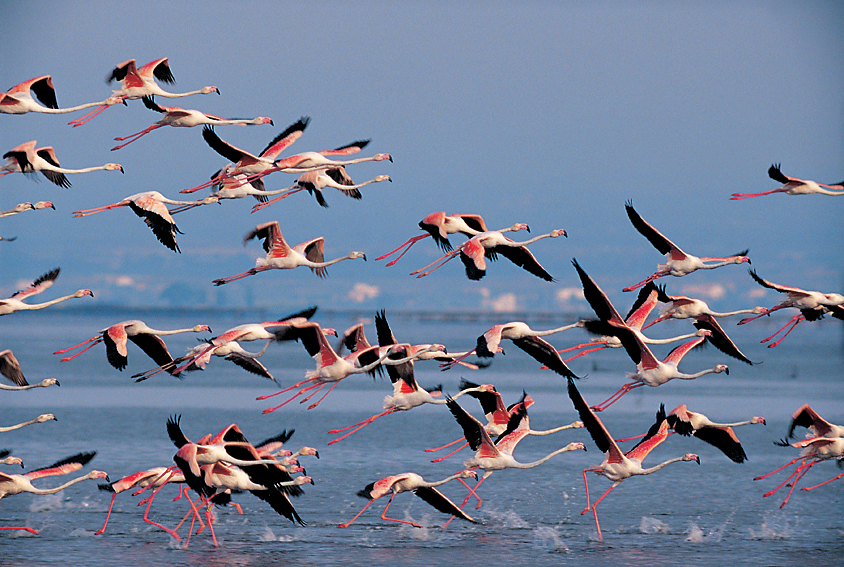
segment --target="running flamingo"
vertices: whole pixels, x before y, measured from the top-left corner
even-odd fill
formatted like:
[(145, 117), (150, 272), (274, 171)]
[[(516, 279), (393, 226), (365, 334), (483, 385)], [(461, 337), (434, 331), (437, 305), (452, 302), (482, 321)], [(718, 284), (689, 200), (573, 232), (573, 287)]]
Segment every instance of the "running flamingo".
[(641, 282), (624, 288), (623, 291), (628, 292), (636, 289), (658, 278), (670, 275), (677, 277), (681, 277), (699, 269), (712, 269), (731, 264), (751, 263), (746, 250), (736, 255), (722, 258), (718, 257), (697, 257), (685, 252), (658, 231), (638, 214), (632, 206), (632, 201), (628, 201), (625, 206), (628, 216), (636, 230), (641, 234), (661, 253), (666, 255), (666, 264), (658, 264), (658, 271)]
[[(587, 504), (581, 515), (591, 510), (594, 516), (599, 540), (604, 541), (597, 515), (597, 506), (605, 496), (627, 478), (634, 476), (651, 474), (674, 462), (687, 462), (694, 461), (700, 464), (700, 458), (693, 453), (670, 459), (651, 468), (642, 468), (642, 462), (647, 455), (667, 437), (669, 427), (663, 408), (657, 414), (657, 420), (643, 440), (628, 452), (623, 453), (599, 418), (587, 404), (577, 389), (573, 380), (569, 377), (568, 384), (569, 396), (582, 421), (599, 450), (605, 453), (605, 459), (598, 467), (583, 469), (583, 475), (587, 499)], [(607, 478), (614, 483), (591, 505), (586, 472), (592, 472)]]
[(804, 180), (797, 178), (784, 175), (780, 169), (780, 164), (774, 164), (768, 169), (768, 174), (771, 179), (783, 184), (781, 187), (768, 191), (748, 194), (736, 193), (732, 194), (729, 200), (736, 200), (765, 195), (777, 193), (784, 193), (790, 195), (802, 195), (814, 193), (835, 196), (844, 195), (844, 181), (832, 185), (819, 183), (811, 180)]
[(72, 298), (79, 298), (85, 296), (89, 296), (93, 297), (93, 292), (89, 289), (81, 289), (73, 294), (57, 298), (43, 303), (33, 304), (24, 303), (23, 300), (33, 295), (40, 294), (51, 286), (59, 274), (61, 268), (57, 268), (39, 277), (25, 290), (17, 291), (8, 298), (4, 299), (0, 299), (0, 316), (10, 314), (17, 311), (32, 310), (36, 310), (44, 308)]
[(339, 524), (338, 528), (346, 528), (352, 523), (377, 499), (390, 494), (390, 498), (381, 515), (382, 519), (406, 524), (421, 528), (422, 526), (415, 522), (386, 517), (386, 513), (395, 495), (404, 492), (411, 491), (439, 511), (450, 515), (459, 517), (473, 523), (480, 523), (462, 510), (436, 488), (454, 479), (477, 478), (477, 473), (472, 470), (464, 470), (443, 479), (433, 482), (427, 482), (418, 474), (409, 472), (385, 477), (368, 485), (362, 490), (358, 492), (358, 496), (369, 500), (360, 512), (347, 522)]
[(290, 269), (302, 266), (306, 266), (319, 277), (323, 278), (327, 276), (326, 268), (331, 265), (347, 259), (362, 259), (366, 262), (366, 255), (362, 252), (354, 251), (347, 255), (328, 261), (324, 261), (324, 237), (318, 237), (291, 247), (285, 241), (279, 227), (278, 220), (258, 225), (244, 237), (244, 244), (255, 237), (263, 241), (263, 247), (267, 254), (266, 258), (257, 258), (256, 267), (239, 274), (214, 280), (214, 285), (218, 286), (272, 269)]

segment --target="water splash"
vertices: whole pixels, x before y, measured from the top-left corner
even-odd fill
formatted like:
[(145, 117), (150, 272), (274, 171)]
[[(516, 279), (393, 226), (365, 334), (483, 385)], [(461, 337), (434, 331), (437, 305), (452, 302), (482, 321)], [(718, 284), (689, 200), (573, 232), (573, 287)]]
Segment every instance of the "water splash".
[(553, 553), (559, 553), (571, 551), (567, 545), (566, 545), (561, 536), (558, 528), (554, 528), (547, 526), (542, 526), (535, 529), (534, 532), (539, 547)]
[(648, 534), (669, 534), (671, 531), (670, 527), (664, 521), (651, 517), (642, 517), (640, 522), (639, 529), (641, 533)]

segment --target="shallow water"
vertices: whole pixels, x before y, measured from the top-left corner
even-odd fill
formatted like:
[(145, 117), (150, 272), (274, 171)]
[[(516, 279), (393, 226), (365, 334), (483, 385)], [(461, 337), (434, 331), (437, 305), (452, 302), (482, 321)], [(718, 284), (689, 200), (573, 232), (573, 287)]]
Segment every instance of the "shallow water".
[[(238, 324), (273, 318), (265, 312), (236, 311), (163, 313), (116, 310), (87, 311), (73, 309), (19, 314), (0, 320), (0, 347), (13, 349), (31, 384), (47, 377), (59, 377), (62, 387), (3, 393), (3, 426), (52, 411), (60, 420), (1, 434), (0, 447), (10, 448), (32, 470), (82, 450), (99, 452), (89, 467), (107, 471), (113, 480), (145, 468), (171, 465), (174, 448), (165, 431), (167, 417), (180, 413), (182, 428), (191, 440), (235, 422), (253, 442), (295, 427), (291, 448), (308, 445), (318, 448), (322, 458), (305, 457), (300, 460), (317, 483), (293, 504), (308, 526), (295, 526), (248, 493), (236, 496), (244, 511), (242, 516), (229, 507), (216, 510), (215, 530), (221, 547), (214, 549), (207, 531), (193, 537), (187, 550), (162, 531), (143, 522), (137, 496), (119, 494), (106, 534), (97, 536), (111, 497), (86, 481), (54, 496), (17, 495), (0, 501), (0, 525), (29, 525), (41, 534), (0, 530), (0, 545), (6, 562), (23, 565), (82, 564), (263, 565), (294, 561), (298, 564), (474, 564), (494, 559), (499, 564), (639, 565), (742, 562), (751, 565), (838, 564), (844, 547), (844, 481), (809, 492), (797, 491), (781, 510), (785, 489), (766, 499), (761, 495), (786, 478), (783, 473), (758, 482), (750, 480), (789, 461), (796, 452), (771, 444), (785, 435), (791, 413), (806, 402), (831, 421), (844, 424), (841, 387), (842, 327), (837, 323), (801, 324), (778, 348), (768, 349), (758, 343), (786, 319), (760, 320), (758, 326), (723, 325), (756, 366), (729, 360), (714, 349), (693, 351), (680, 366), (688, 372), (727, 361), (732, 373), (634, 390), (601, 416), (609, 430), (618, 437), (645, 432), (660, 402), (669, 410), (682, 403), (716, 420), (733, 421), (763, 414), (769, 424), (736, 428), (750, 460), (739, 466), (699, 440), (671, 437), (649, 456), (645, 466), (688, 452), (699, 453), (702, 464), (677, 463), (654, 475), (630, 479), (611, 493), (598, 508), (605, 542), (598, 543), (592, 514), (580, 515), (585, 503), (582, 470), (603, 459), (583, 429), (523, 440), (514, 456), (528, 463), (575, 439), (586, 443), (588, 452), (565, 453), (534, 469), (496, 472), (478, 490), (484, 506), (471, 512), (482, 524), (453, 521), (445, 531), (438, 528), (446, 518), (410, 493), (395, 497), (389, 515), (423, 524), (422, 530), (378, 518), (386, 502), (375, 502), (349, 529), (337, 529), (366, 503), (355, 492), (382, 476), (413, 470), (431, 481), (457, 472), (468, 450), (435, 465), (423, 450), (459, 438), (461, 430), (445, 408), (426, 406), (380, 419), (336, 445), (326, 446), (329, 429), (354, 423), (380, 411), (383, 398), (391, 389), (388, 381), (356, 375), (345, 380), (313, 411), (293, 403), (269, 415), (260, 414), (274, 400), (255, 401), (278, 387), (217, 358), (205, 372), (190, 373), (181, 381), (160, 375), (137, 385), (128, 377), (153, 365), (134, 345), (130, 345), (129, 368), (121, 374), (107, 364), (101, 344), (73, 361), (61, 363), (50, 352), (79, 342), (114, 322), (137, 317), (160, 329), (208, 323), (217, 334)], [(506, 354), (482, 371), (452, 370), (442, 374), (434, 362), (417, 364), (417, 379), (424, 387), (443, 382), (445, 392), (456, 392), (459, 378), (494, 383), (510, 404), (526, 390), (537, 400), (530, 413), (534, 429), (548, 429), (577, 419), (560, 378), (543, 370), (513, 345), (504, 344)], [(446, 343), (452, 351), (467, 349), (493, 323), (514, 319), (505, 315), (488, 320), (452, 322), (408, 318), (388, 313), (395, 333), (402, 341)], [(594, 404), (618, 389), (632, 365), (623, 351), (606, 349), (570, 363), (585, 399)], [(299, 345), (273, 345), (262, 360), (284, 387), (300, 379), (314, 363)], [(155, 501), (150, 517), (173, 526), (187, 510), (183, 501), (171, 502), (177, 488), (168, 486)], [(831, 463), (821, 463), (800, 484), (808, 487), (841, 472)], [(356, 321), (346, 313), (320, 313), (315, 320), (342, 330)], [(687, 323), (670, 321), (652, 329), (654, 337), (688, 332)], [(172, 353), (179, 353), (196, 343), (195, 335), (166, 337)], [(577, 329), (551, 338), (560, 349), (587, 338)], [(441, 489), (454, 500), (461, 499), (466, 490), (454, 481)], [(610, 485), (604, 478), (589, 477), (594, 499)], [(476, 403), (463, 397), (463, 406), (480, 417)], [(42, 479), (38, 486), (56, 486), (59, 479)], [(532, 322), (535, 329), (566, 322)]]

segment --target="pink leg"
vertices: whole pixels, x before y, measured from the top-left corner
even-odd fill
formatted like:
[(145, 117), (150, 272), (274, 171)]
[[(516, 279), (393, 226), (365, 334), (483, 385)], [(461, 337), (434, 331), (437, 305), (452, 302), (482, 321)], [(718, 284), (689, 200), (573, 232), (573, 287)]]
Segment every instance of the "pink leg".
[(117, 137), (113, 139), (116, 141), (120, 141), (129, 140), (124, 143), (111, 148), (111, 151), (119, 150), (120, 149), (139, 139), (148, 133), (162, 126), (158, 124), (153, 124), (153, 125), (144, 130), (132, 135), (124, 137)]
[(215, 286), (219, 286), (248, 277), (257, 273), (254, 268), (241, 273), (227, 277), (213, 280), (212, 282)]
[(469, 445), (468, 441), (459, 447), (455, 450), (448, 454), (442, 457), (438, 458), (435, 459), (431, 461), (433, 463), (440, 462), (446, 459), (460, 451), (469, 446)]
[(739, 193), (735, 193), (731, 195), (730, 200), (738, 200), (760, 196), (772, 194), (780, 191), (778, 190), (772, 190), (766, 192), (747, 194)]
[(164, 484), (162, 485), (156, 488), (148, 499), (147, 506), (143, 517), (144, 521), (153, 525), (163, 530), (168, 533), (177, 540), (181, 542), (181, 539), (175, 531), (169, 529), (164, 526), (153, 521), (148, 518), (148, 514), (153, 500), (156, 494), (163, 488)]
[(772, 335), (764, 339), (760, 342), (764, 343), (770, 340), (790, 325), (791, 326), (780, 339), (773, 343), (767, 346), (768, 348), (772, 348), (777, 346), (796, 326), (805, 317), (801, 314), (798, 314), (791, 319), (782, 328), (777, 331)]
[[(93, 341), (101, 340), (101, 336), (97, 335), (83, 342), (71, 347), (53, 352), (54, 355), (58, 354), (62, 354), (70, 351), (87, 344)], [(66, 360), (65, 358), (61, 360)], [(76, 356), (79, 354), (75, 355)]]
[(589, 349), (584, 350), (573, 356), (564, 360), (566, 363), (579, 357), (589, 353), (607, 348), (607, 347), (608, 346), (604, 345), (603, 346), (599, 346), (595, 348)]
[(19, 530), (26, 531), (35, 535), (38, 535), (38, 532), (32, 528), (20, 526), (21, 527), (9, 526), (0, 526), (0, 530)]
[(303, 380), (289, 387), (267, 395), (263, 395), (256, 398), (257, 401), (261, 401), (278, 395), (300, 387), (308, 383), (313, 382), (313, 378), (309, 379)]
[[(458, 248), (448, 253), (447, 253), (437, 260), (426, 266), (410, 273), (409, 275), (416, 275), (417, 279), (428, 275), (441, 267), (446, 263), (455, 258), (462, 249)], [(426, 271), (422, 271), (428, 268), (431, 268)]]
[[(331, 392), (339, 383), (339, 380), (333, 384), (323, 396), (317, 401), (310, 405), (309, 405), (307, 409), (313, 409), (319, 405)], [(314, 395), (318, 390), (310, 396), (304, 400), (299, 403), (304, 403), (308, 399)]]
[(318, 384), (320, 383), (304, 388), (299, 391), (293, 396), (281, 404), (272, 408), (265, 409), (262, 413), (265, 414), (275, 411), (280, 408), (289, 403), (305, 392), (311, 389), (319, 387), (321, 388), (324, 384)]
[(590, 409), (596, 412), (601, 412), (614, 403), (630, 390), (643, 386), (643, 383), (639, 382), (634, 382), (625, 385), (608, 399), (596, 406), (592, 406)]
[(410, 521), (407, 521), (394, 518), (387, 517), (386, 513), (391, 503), (395, 493), (392, 493), (388, 502), (386, 506), (381, 515), (382, 520), (392, 521), (396, 522), (410, 525), (419, 528), (423, 527), (421, 525)]
[(250, 213), (254, 213), (275, 203), (291, 195), (299, 192), (304, 190), (304, 188), (296, 188), (298, 189), (293, 189), (265, 202), (254, 205)]
[(379, 417), (398, 411), (396, 408), (391, 408), (381, 413), (373, 416), (364, 421), (349, 427), (341, 429), (332, 430), (327, 433), (333, 434), (352, 429), (349, 432), (329, 442), (328, 445), (331, 445), (353, 434), (372, 422)]
[(603, 498), (609, 494), (609, 492), (613, 490), (617, 484), (613, 484), (592, 506), (593, 515), (595, 520), (598, 537), (599, 541), (603, 542), (602, 532), (601, 531), (597, 515), (597, 506)]
[(809, 491), (814, 489), (832, 482), (841, 478), (844, 477), (844, 473), (842, 473), (828, 480), (816, 485), (809, 487), (805, 487), (801, 488), (801, 491)]
[(346, 528), (358, 518), (376, 499), (371, 499), (361, 510), (361, 511), (356, 514), (352, 519), (347, 522), (339, 524), (337, 527), (340, 528)]
[(474, 353), (475, 353), (475, 349), (471, 349), (471, 350), (467, 352), (463, 355), (452, 360), (441, 364), (440, 367), (444, 370), (450, 369), (454, 366), (463, 363), (463, 361)]
[(631, 286), (626, 287), (621, 291), (629, 292), (639, 288), (654, 280), (664, 276), (668, 276), (668, 271), (661, 271), (655, 273), (644, 280), (638, 283)]
[(77, 127), (84, 124), (95, 117), (100, 114), (111, 105), (101, 105), (94, 110), (83, 116), (67, 123), (73, 127)]
[(805, 458), (802, 463), (796, 467), (794, 471), (779, 485), (775, 488), (763, 494), (763, 497), (768, 497), (772, 495), (781, 488), (786, 485), (801, 472), (806, 465)]
[(811, 467), (821, 461), (819, 460), (815, 460), (806, 465), (800, 473), (795, 479), (788, 494), (783, 502), (780, 506), (780, 508), (784, 507), (787, 503), (791, 496), (797, 484), (802, 477), (808, 472)]
[[(391, 251), (376, 258), (375, 261), (380, 261), (397, 252), (406, 246), (408, 248), (401, 254), (403, 255), (414, 244), (418, 241), (431, 235), (428, 233), (424, 233), (426, 234), (416, 236), (411, 238), (403, 244), (392, 251)], [(402, 256), (398, 256), (400, 257), (390, 263), (390, 265), (394, 263)]]
[(758, 476), (752, 479), (755, 481), (764, 479), (795, 463), (802, 458), (801, 457), (797, 457), (784, 465), (764, 475)]
[(101, 529), (96, 532), (95, 531), (95, 535), (101, 535), (105, 530), (107, 526), (115, 499), (118, 493), (114, 493), (111, 498), (109, 509), (104, 523)]
[(436, 448), (425, 449), (424, 451), (427, 452), (435, 452), (441, 450), (450, 446), (452, 446), (465, 440), (465, 438), (461, 437), (461, 438)]

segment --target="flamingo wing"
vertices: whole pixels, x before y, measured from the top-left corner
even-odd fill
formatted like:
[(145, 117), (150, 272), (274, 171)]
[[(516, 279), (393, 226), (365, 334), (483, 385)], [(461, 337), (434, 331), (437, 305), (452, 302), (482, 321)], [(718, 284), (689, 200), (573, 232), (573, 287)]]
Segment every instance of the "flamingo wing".
[(359, 152), (369, 144), (371, 140), (359, 140), (331, 150), (324, 150), (319, 152), (322, 156), (341, 155), (350, 155)]
[(694, 326), (698, 329), (710, 330), (711, 335), (706, 339), (715, 347), (722, 352), (730, 356), (752, 365), (754, 363), (744, 355), (726, 333), (714, 317), (705, 313), (695, 318)]
[(793, 414), (791, 423), (789, 428), (788, 437), (793, 437), (794, 429), (797, 427), (811, 428), (817, 436), (826, 436), (831, 430), (831, 424), (814, 411), (808, 404), (804, 404)]
[(270, 379), (274, 379), (265, 366), (255, 358), (247, 357), (237, 353), (231, 353), (225, 357), (225, 360), (229, 360), (238, 366), (251, 373)]
[(802, 297), (809, 296), (808, 292), (799, 288), (775, 284), (759, 277), (754, 269), (749, 269), (748, 272), (758, 284), (769, 289), (772, 289), (778, 292)]
[(131, 59), (118, 65), (113, 69), (110, 75), (106, 77), (106, 82), (109, 83), (113, 81), (123, 82), (128, 75), (137, 75), (136, 59)]
[(149, 109), (163, 114), (169, 112), (158, 105), (154, 100), (154, 96), (143, 96), (142, 99), (143, 104)]
[(641, 463), (647, 455), (650, 452), (667, 438), (669, 425), (665, 412), (664, 406), (662, 403), (656, 414), (656, 420), (641, 441), (625, 454), (626, 458), (638, 460)]
[(108, 362), (115, 368), (119, 370), (125, 369), (128, 363), (127, 350), (127, 334), (123, 325), (117, 324), (102, 332), (102, 338), (106, 348), (106, 354)]
[(51, 286), (60, 273), (60, 268), (56, 268), (37, 278), (28, 288), (16, 292), (10, 296), (10, 298), (23, 299), (29, 296), (41, 293)]
[(616, 444), (613, 438), (599, 418), (589, 407), (576, 387), (573, 379), (568, 377), (568, 394), (582, 422), (600, 451), (608, 454), (609, 463), (617, 463), (622, 461), (622, 453)]
[(604, 321), (611, 321), (617, 323), (624, 323), (624, 321), (604, 292), (594, 281), (581, 267), (575, 258), (572, 263), (578, 273), (584, 292), (584, 296), (598, 317)]
[(641, 329), (652, 311), (658, 302), (660, 293), (656, 286), (653, 282), (650, 282), (641, 288), (636, 300), (624, 320), (627, 325), (637, 329)]
[(231, 162), (236, 163), (240, 162), (246, 158), (252, 161), (258, 161), (255, 156), (228, 143), (219, 138), (211, 125), (204, 125), (202, 134), (203, 138), (212, 149)]
[(578, 378), (567, 366), (555, 348), (549, 343), (541, 337), (524, 337), (511, 340), (515, 345), (533, 358), (559, 375), (564, 376)]
[(523, 246), (516, 247), (510, 246), (497, 246), (492, 249), (493, 253), (500, 254), (518, 266), (524, 269), (530, 273), (546, 281), (554, 282), (555, 280), (539, 263), (527, 247)]
[(30, 89), (40, 103), (49, 108), (54, 109), (59, 109), (54, 88), (50, 75), (46, 75), (32, 80), (30, 82)]
[(694, 436), (711, 445), (717, 448), (721, 451), (734, 462), (741, 463), (747, 460), (747, 456), (733, 430), (731, 427), (722, 428), (706, 426), (696, 430)]
[(678, 365), (681, 360), (689, 351), (703, 343), (706, 339), (706, 337), (699, 337), (676, 347), (670, 351), (664, 360), (665, 363), (671, 363)]
[(480, 523), (467, 514), (448, 498), (434, 487), (420, 487), (413, 490), (414, 493), (424, 501), (439, 511), (451, 515), (456, 516), (473, 523)]
[(11, 350), (7, 349), (0, 352), (0, 374), (17, 386), (26, 386), (28, 383), (22, 372), (21, 366)]
[[(640, 216), (635, 210), (632, 205), (632, 201), (628, 201), (625, 206), (627, 214), (634, 227), (641, 234), (662, 254), (671, 254), (673, 259), (680, 259), (685, 257), (685, 253)], [(678, 252), (680, 256), (676, 258)]]
[(261, 152), (259, 156), (264, 158), (273, 160), (284, 150), (301, 137), (310, 120), (308, 116), (303, 116), (296, 122), (292, 124), (270, 141), (266, 147)]
[(68, 474), (76, 471), (80, 469), (93, 459), (97, 452), (95, 451), (77, 454), (61, 460), (46, 467), (30, 471), (24, 474), (28, 479), (33, 480), (44, 477)]
[(783, 184), (784, 185), (796, 181), (800, 181), (800, 180), (786, 176), (782, 173), (780, 168), (782, 164), (772, 164), (768, 170), (768, 175), (771, 179)]
[(149, 333), (139, 333), (128, 337), (136, 345), (159, 366), (166, 366), (174, 361), (164, 341), (156, 335)]
[(176, 233), (182, 234), (177, 227), (165, 205), (157, 201), (151, 200), (142, 202), (130, 201), (129, 206), (134, 213), (143, 219), (145, 223), (152, 231), (157, 240), (166, 247), (172, 251), (180, 253), (180, 250), (176, 241)]
[(469, 443), (472, 450), (477, 452), (483, 445), (495, 447), (491, 439), (480, 422), (468, 413), (451, 397), (447, 397), (446, 404), (450, 411), (464, 431), (464, 436)]
[[(318, 237), (302, 243), (293, 248), (301, 252), (302, 252), (309, 261), (315, 263), (324, 263), (324, 237)], [(312, 267), (311, 271), (321, 278), (327, 277), (327, 267)]]

